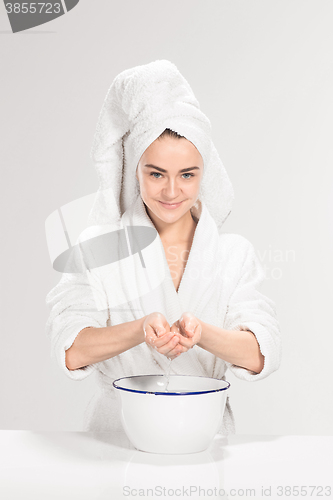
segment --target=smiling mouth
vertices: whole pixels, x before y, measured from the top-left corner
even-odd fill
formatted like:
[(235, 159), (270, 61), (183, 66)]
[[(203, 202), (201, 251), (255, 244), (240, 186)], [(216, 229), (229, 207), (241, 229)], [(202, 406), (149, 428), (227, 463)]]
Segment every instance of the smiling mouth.
[(172, 208), (175, 207), (179, 206), (183, 201), (182, 201), (175, 203), (169, 203), (163, 202), (159, 200), (160, 203), (165, 206), (168, 207)]

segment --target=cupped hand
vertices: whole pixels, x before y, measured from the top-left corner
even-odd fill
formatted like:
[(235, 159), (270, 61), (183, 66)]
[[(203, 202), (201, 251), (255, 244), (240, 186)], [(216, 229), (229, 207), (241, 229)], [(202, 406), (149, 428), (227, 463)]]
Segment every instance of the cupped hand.
[(171, 332), (177, 333), (180, 335), (179, 342), (181, 350), (180, 353), (185, 352), (192, 348), (199, 342), (201, 338), (202, 328), (200, 321), (190, 312), (186, 312), (181, 315), (181, 318), (174, 323), (171, 327)]
[(165, 355), (168, 359), (173, 359), (183, 352), (183, 348), (180, 344), (180, 338), (181, 336), (178, 332), (170, 330), (170, 326), (162, 313), (155, 312), (148, 315), (145, 320), (143, 326), (145, 337), (145, 342), (152, 347), (156, 349), (159, 353)]

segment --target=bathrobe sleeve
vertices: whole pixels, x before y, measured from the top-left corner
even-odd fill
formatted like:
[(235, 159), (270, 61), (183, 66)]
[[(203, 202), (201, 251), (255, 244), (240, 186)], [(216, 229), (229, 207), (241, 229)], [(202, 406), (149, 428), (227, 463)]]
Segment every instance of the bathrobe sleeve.
[[(103, 303), (103, 299), (106, 295), (103, 286), (102, 281), (98, 279), (98, 273), (93, 273), (87, 269), (85, 264), (86, 260), (82, 253), (81, 246), (80, 251), (75, 253), (75, 259), (78, 259), (82, 268), (82, 272), (74, 273), (63, 273), (59, 283), (46, 295), (46, 304), (49, 310), (49, 316), (46, 325), (46, 333), (51, 341), (51, 356), (56, 358), (58, 363), (67, 376), (74, 380), (81, 380), (85, 378), (96, 369), (96, 364), (92, 364), (75, 370), (70, 370), (66, 367), (65, 358), (65, 351), (70, 348), (79, 332), (83, 329), (90, 326), (95, 328), (106, 327), (109, 316), (107, 306), (103, 309), (96, 305), (98, 302)], [(85, 230), (80, 236), (79, 240), (88, 239), (89, 231)], [(100, 298), (96, 303), (96, 297)]]
[(277, 319), (275, 305), (273, 301), (261, 293), (257, 288), (263, 282), (265, 275), (263, 268), (257, 257), (253, 246), (248, 240), (239, 235), (240, 240), (237, 244), (237, 254), (242, 263), (240, 272), (237, 283), (230, 297), (224, 324), (224, 328), (228, 330), (247, 330), (252, 332), (256, 337), (262, 354), (265, 358), (264, 362), (264, 366), (261, 372), (257, 374), (242, 367), (227, 363), (228, 367), (238, 378), (249, 381), (256, 381), (264, 378), (279, 368), (281, 357), (281, 342), (279, 325)]

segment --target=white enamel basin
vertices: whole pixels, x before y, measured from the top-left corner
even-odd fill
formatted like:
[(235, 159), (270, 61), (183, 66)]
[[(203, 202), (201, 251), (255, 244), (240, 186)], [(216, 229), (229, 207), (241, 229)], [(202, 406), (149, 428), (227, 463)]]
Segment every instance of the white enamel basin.
[(142, 375), (117, 379), (113, 382), (113, 386), (120, 392), (122, 405), (121, 418), (124, 429), (132, 444), (140, 451), (162, 454), (181, 454), (201, 452), (207, 449), (221, 426), (226, 400), (227, 391), (230, 386), (229, 382), (208, 377), (180, 375), (170, 375), (166, 393), (167, 377), (164, 375)]

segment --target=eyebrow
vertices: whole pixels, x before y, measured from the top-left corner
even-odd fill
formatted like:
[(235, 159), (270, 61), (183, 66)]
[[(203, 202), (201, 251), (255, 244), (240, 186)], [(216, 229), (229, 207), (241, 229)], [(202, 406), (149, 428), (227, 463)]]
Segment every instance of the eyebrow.
[[(153, 168), (161, 172), (167, 172), (167, 170), (163, 169), (152, 164), (145, 164), (144, 167)], [(194, 167), (190, 167), (182, 169), (178, 172), (186, 172), (195, 169), (199, 170), (201, 169), (197, 166), (192, 166)]]

